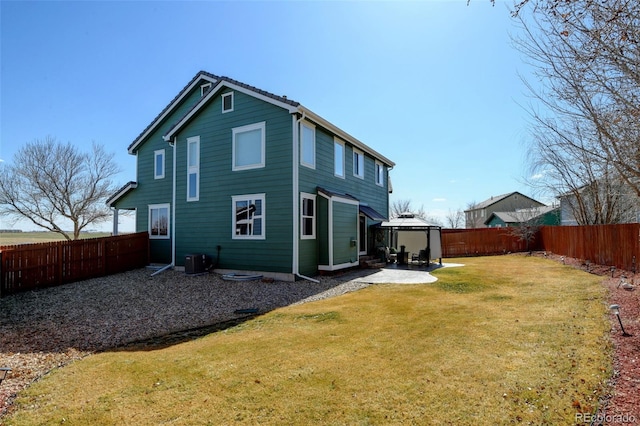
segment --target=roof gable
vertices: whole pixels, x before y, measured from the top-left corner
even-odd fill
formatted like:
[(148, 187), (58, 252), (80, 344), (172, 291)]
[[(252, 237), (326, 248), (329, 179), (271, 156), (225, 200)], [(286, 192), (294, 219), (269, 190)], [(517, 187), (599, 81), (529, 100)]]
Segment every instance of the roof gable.
[(515, 195), (519, 196), (525, 199), (531, 200), (532, 202), (536, 203), (540, 206), (544, 206), (544, 204), (521, 193), (516, 191), (504, 194), (496, 196), (493, 196), (488, 199), (481, 202), (464, 211), (470, 211), (482, 209), (486, 208), (490, 206), (508, 198)]
[(231, 88), (280, 107), (291, 113), (297, 114), (325, 128), (331, 133), (365, 152), (390, 167), (394, 167), (395, 163), (370, 147), (300, 104), (300, 103), (289, 99), (285, 96), (279, 96), (227, 77), (215, 75), (201, 70), (158, 115), (128, 147), (128, 153), (133, 154), (149, 135), (154, 131), (176, 110), (195, 88), (206, 82), (214, 86), (207, 92), (163, 134), (164, 140), (169, 140), (193, 118), (224, 88)]
[(219, 79), (211, 89), (176, 123), (171, 128), (167, 133), (163, 136), (165, 140), (169, 140), (182, 128), (223, 89), (228, 88), (244, 93), (275, 105), (287, 110), (291, 113), (296, 111), (296, 109), (300, 104), (285, 97), (278, 96), (270, 93), (225, 77), (219, 77)]
[(554, 210), (558, 210), (558, 207), (548, 206), (541, 206), (528, 209), (521, 209), (510, 212), (493, 212), (484, 223), (487, 224), (491, 223), (494, 217), (499, 219), (506, 224), (516, 224), (537, 219)]
[(150, 134), (162, 123), (165, 118), (169, 116), (194, 89), (199, 86), (208, 82), (214, 84), (221, 78), (205, 71), (200, 71), (174, 98), (152, 121), (128, 147), (128, 153), (133, 154), (137, 148), (144, 140)]

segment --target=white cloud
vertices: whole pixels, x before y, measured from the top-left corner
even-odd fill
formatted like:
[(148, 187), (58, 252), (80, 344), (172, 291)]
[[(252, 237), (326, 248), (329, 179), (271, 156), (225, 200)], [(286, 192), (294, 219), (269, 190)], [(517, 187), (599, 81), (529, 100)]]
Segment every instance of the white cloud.
[(447, 201), (446, 198), (435, 198), (431, 201), (436, 202), (445, 202)]

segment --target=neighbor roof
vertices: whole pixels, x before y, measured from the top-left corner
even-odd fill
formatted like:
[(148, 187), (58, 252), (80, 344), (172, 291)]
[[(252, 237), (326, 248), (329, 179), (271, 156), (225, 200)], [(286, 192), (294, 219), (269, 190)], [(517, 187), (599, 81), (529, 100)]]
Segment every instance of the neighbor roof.
[(487, 219), (484, 223), (487, 224), (491, 222), (493, 215), (497, 217), (505, 223), (519, 223), (523, 222), (523, 218), (526, 221), (534, 219), (539, 217), (557, 208), (552, 206), (543, 206), (530, 209), (523, 209), (515, 211), (507, 212), (493, 212)]
[(470, 211), (482, 209), (486, 208), (498, 202), (511, 196), (516, 194), (533, 201), (542, 205), (544, 204), (538, 201), (533, 199), (519, 192), (516, 191), (496, 196), (493, 196), (488, 199), (476, 204), (471, 208), (465, 210), (465, 212)]

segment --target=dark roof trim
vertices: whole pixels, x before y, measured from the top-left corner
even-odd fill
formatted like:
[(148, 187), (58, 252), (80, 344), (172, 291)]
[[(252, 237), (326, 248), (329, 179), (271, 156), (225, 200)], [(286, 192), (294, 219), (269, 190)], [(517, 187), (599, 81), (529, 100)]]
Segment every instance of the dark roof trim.
[(192, 90), (203, 80), (211, 83), (215, 83), (221, 78), (205, 71), (200, 71), (176, 96), (156, 117), (128, 147), (128, 153), (133, 154), (142, 141), (160, 124), (165, 117), (169, 115)]
[(393, 169), (395, 163), (370, 147), (300, 104), (283, 96), (279, 96), (227, 77), (215, 75), (201, 70), (178, 94), (128, 147), (128, 152), (133, 155), (138, 147), (183, 100), (195, 87), (205, 81), (214, 85), (164, 136), (165, 140), (169, 140), (177, 132), (205, 105), (224, 87), (240, 91), (249, 95), (281, 107), (287, 110), (291, 113), (295, 113), (310, 120), (323, 127), (338, 137), (362, 150)]
[(317, 187), (317, 190), (318, 194), (325, 196), (327, 198), (341, 198), (349, 201), (358, 203), (359, 205), (359, 200), (356, 198), (348, 194), (329, 190), (321, 187)]
[(114, 204), (122, 197), (130, 191), (136, 188), (137, 188), (137, 182), (131, 181), (130, 181), (118, 190), (116, 193), (106, 200), (106, 204), (110, 207), (114, 207)]
[(364, 214), (372, 220), (375, 221), (385, 221), (388, 219), (382, 215), (372, 208), (368, 206), (364, 205), (360, 205), (359, 207), (359, 211)]
[(256, 88), (225, 77), (220, 77), (216, 85), (209, 90), (177, 123), (173, 125), (163, 137), (167, 141), (195, 116), (200, 109), (204, 106), (217, 94), (224, 88), (229, 88), (249, 95), (283, 108), (292, 113), (296, 111), (299, 104), (286, 98), (278, 96)]
[(517, 191), (515, 191), (510, 193), (494, 196), (488, 199), (483, 201), (468, 209), (463, 211), (466, 212), (483, 209), (488, 207), (492, 205), (513, 195), (518, 195), (540, 205), (540, 206), (544, 206), (544, 204)]

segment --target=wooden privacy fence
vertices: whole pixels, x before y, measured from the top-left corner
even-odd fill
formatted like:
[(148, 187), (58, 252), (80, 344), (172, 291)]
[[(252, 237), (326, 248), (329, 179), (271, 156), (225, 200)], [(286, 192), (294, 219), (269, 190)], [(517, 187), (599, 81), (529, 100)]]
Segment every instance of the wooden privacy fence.
[(481, 228), (477, 229), (442, 229), (442, 253), (443, 257), (456, 257), (486, 255), (504, 254), (510, 252), (519, 252), (527, 250), (526, 243), (511, 235), (506, 228)]
[(536, 237), (536, 242), (539, 249), (570, 257), (587, 260), (594, 264), (605, 265), (636, 272), (637, 264), (640, 254), (640, 223), (627, 224), (580, 226), (550, 226), (542, 227)]
[[(577, 226), (544, 226), (538, 231), (530, 248), (536, 250), (548, 251), (556, 254), (590, 261), (595, 264), (613, 266), (617, 268), (637, 272), (637, 263), (640, 259), (640, 223), (628, 224)], [(483, 228), (481, 229), (454, 229), (442, 230), (442, 243), (443, 257), (453, 257), (501, 254), (511, 252), (522, 252), (527, 250), (526, 243), (513, 236), (504, 228)]]
[(145, 266), (148, 264), (149, 252), (148, 232), (81, 240), (0, 246), (0, 297), (37, 288), (50, 287), (91, 278), (109, 275)]

